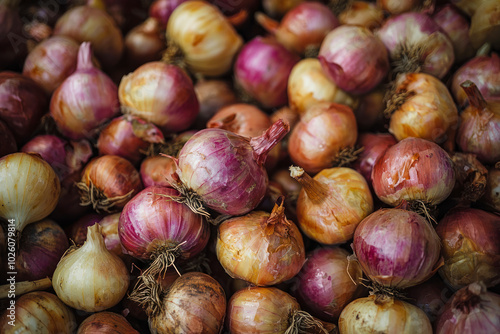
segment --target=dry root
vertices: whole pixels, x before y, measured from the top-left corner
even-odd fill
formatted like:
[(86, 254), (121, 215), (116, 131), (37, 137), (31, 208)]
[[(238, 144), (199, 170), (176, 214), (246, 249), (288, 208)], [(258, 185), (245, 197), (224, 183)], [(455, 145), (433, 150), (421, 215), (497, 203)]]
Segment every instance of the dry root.
[(435, 218), (434, 217), (437, 210), (437, 206), (435, 205), (431, 205), (421, 200), (415, 200), (408, 203), (408, 209), (422, 216), (427, 219), (428, 222), (432, 224), (437, 224), (437, 222)]
[(347, 147), (349, 148), (344, 148), (344, 149), (337, 153), (333, 160), (332, 165), (336, 167), (341, 167), (348, 166), (357, 159), (359, 155), (364, 149), (364, 147), (359, 148), (353, 147)]
[(296, 310), (291, 317), (291, 321), (290, 325), (284, 334), (289, 334), (310, 333), (314, 332), (315, 333), (322, 333), (327, 334), (329, 333), (324, 327), (322, 322), (312, 316), (308, 313), (304, 311)]
[(175, 65), (182, 69), (187, 73), (189, 73), (186, 62), (185, 61), (185, 56), (182, 50), (179, 46), (179, 45), (174, 42), (168, 39), (167, 43), (167, 47), (162, 57), (162, 61), (166, 63)]
[(104, 211), (108, 213), (115, 212), (114, 207), (118, 205), (122, 204), (130, 199), (134, 191), (134, 190), (129, 191), (127, 194), (110, 198), (107, 197), (101, 190), (94, 186), (92, 180), (88, 186), (85, 182), (79, 182), (75, 184), (80, 190), (80, 206), (87, 206), (91, 205), (93, 209), (97, 212)]

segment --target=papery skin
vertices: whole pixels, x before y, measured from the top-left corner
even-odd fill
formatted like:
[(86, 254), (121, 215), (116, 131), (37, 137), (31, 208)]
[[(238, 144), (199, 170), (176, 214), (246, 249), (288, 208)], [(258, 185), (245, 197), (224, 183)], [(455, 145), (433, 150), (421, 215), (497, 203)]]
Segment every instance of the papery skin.
[(497, 53), (493, 52), (492, 51), (491, 56), (477, 56), (469, 60), (456, 70), (452, 78), (450, 90), (452, 93), (459, 107), (463, 108), (467, 106), (468, 102), (467, 94), (460, 85), (467, 80), (473, 81), (480, 91), (484, 99), (491, 101), (500, 101), (500, 77), (498, 74), (500, 71), (500, 58)]
[(178, 5), (188, 0), (156, 0), (150, 5), (149, 10), (149, 16), (155, 18), (159, 20), (163, 27), (165, 28), (172, 13)]
[(331, 167), (335, 161), (335, 155), (343, 149), (355, 146), (357, 138), (357, 129), (355, 116), (351, 108), (345, 105), (334, 103), (322, 102), (314, 105), (302, 116), (299, 122), (293, 129), (290, 135), (288, 148), (288, 152), (293, 162), (303, 168), (307, 173), (317, 173), (323, 169)]
[(84, 42), (80, 47), (78, 57), (77, 69), (73, 74), (66, 78), (62, 84), (54, 91), (50, 103), (50, 114), (56, 123), (59, 131), (65, 136), (71, 139), (76, 140), (87, 138), (91, 138), (95, 136), (96, 128), (119, 113), (118, 89), (111, 79), (103, 72), (98, 69), (92, 64), (91, 59), (92, 53), (90, 47), (90, 43)]
[(331, 30), (322, 42), (318, 58), (320, 61), (323, 69), (328, 77), (335, 82), (338, 87), (348, 93), (355, 94), (366, 94), (380, 84), (387, 74), (389, 70), (389, 56), (385, 47), (381, 40), (366, 27), (344, 25)]
[(458, 208), (451, 211), (437, 224), (436, 231), (442, 241), (442, 254), (445, 260), (444, 266), (438, 271), (448, 285), (455, 289), (459, 289), (474, 282), (481, 281), (488, 287), (492, 287), (500, 283), (500, 216), (482, 210), (471, 208)]
[(67, 172), (68, 168), (66, 164), (66, 149), (67, 141), (55, 135), (39, 135), (34, 137), (24, 145), (21, 149), (22, 152), (31, 153), (38, 153), (45, 161), (49, 163), (54, 170), (58, 175), (65, 176)]
[[(136, 195), (143, 187), (139, 173), (129, 161), (121, 157), (113, 155), (106, 155), (95, 158), (88, 163), (82, 173), (81, 182), (85, 183), (90, 188), (91, 181), (94, 186), (102, 192), (108, 198), (123, 196), (132, 191), (128, 198), (129, 199)], [(115, 203), (114, 207), (120, 209), (126, 204), (127, 200)]]
[(391, 116), (389, 127), (389, 132), (394, 135), (398, 141), (410, 137), (417, 137), (432, 141), (441, 144), (455, 131), (458, 126), (459, 115), (456, 106), (450, 93), (444, 83), (433, 76), (425, 73), (409, 73), (400, 75), (395, 81), (396, 93), (408, 93), (409, 97), (403, 102)]
[(105, 128), (101, 130), (98, 140), (97, 145), (100, 155), (116, 155), (124, 158), (136, 165), (141, 161), (144, 156), (143, 152), (147, 151), (148, 147), (153, 143), (158, 143), (163, 142), (164, 137), (161, 131), (154, 125), (132, 115), (125, 115), (113, 119)]
[(289, 77), (287, 89), (289, 102), (290, 107), (297, 111), (298, 113), (303, 114), (312, 106), (320, 102), (332, 102), (346, 105), (354, 109), (356, 108), (359, 102), (357, 97), (351, 95), (345, 92), (341, 89), (333, 82), (328, 78), (322, 68), (319, 60), (315, 58), (306, 58), (301, 60), (293, 67)]
[(19, 152), (4, 156), (0, 160), (0, 182), (3, 188), (0, 192), (0, 217), (6, 219), (14, 219), (17, 232), (22, 232), (25, 226), (33, 222), (38, 221), (48, 216), (54, 209), (58, 202), (61, 189), (59, 179), (57, 175), (49, 164), (38, 155)]
[(68, 239), (62, 228), (58, 224), (51, 220), (45, 219), (29, 225), (24, 229), (17, 246), (16, 263), (16, 270), (17, 274), (16, 278), (20, 281), (32, 281), (41, 279), (52, 276), (53, 273), (60, 259), (69, 246)]
[(470, 24), (466, 17), (454, 6), (450, 4), (446, 4), (438, 11), (431, 16), (434, 20), (448, 36), (453, 45), (455, 57), (455, 62), (459, 64), (473, 57), (476, 50), (473, 48), (469, 34), (469, 30)]
[[(113, 18), (104, 10), (88, 6), (78, 6), (72, 8), (64, 13), (58, 20), (55, 25), (53, 34), (67, 36), (74, 39), (76, 42), (80, 43), (88, 41), (92, 43), (96, 55), (105, 68), (109, 68), (115, 66), (119, 61), (122, 55), (124, 47), (123, 35), (117, 26)], [(98, 96), (97, 94), (92, 96)]]
[(431, 277), (442, 264), (440, 239), (425, 218), (414, 212), (401, 209), (380, 209), (363, 220), (358, 226), (354, 234), (353, 250), (365, 274), (373, 281), (385, 287), (402, 289), (417, 285)]
[(356, 299), (345, 307), (340, 316), (339, 323), (339, 329), (341, 334), (366, 334), (377, 333), (400, 334), (412, 334), (416, 333), (427, 334), (432, 334), (433, 332), (431, 324), (425, 313), (417, 307), (406, 302), (388, 297), (381, 297), (378, 301), (375, 294), (365, 298)]
[(222, 266), (231, 277), (245, 280), (259, 286), (268, 286), (278, 284), (295, 276), (300, 270), (305, 261), (304, 243), (299, 230), (293, 222), (285, 225), (283, 222), (273, 223), (268, 222), (269, 213), (258, 211), (254, 211), (244, 216), (227, 220), (219, 226), (216, 247), (217, 256)]
[(473, 283), (456, 292), (450, 300), (445, 304), (443, 312), (435, 323), (435, 334), (487, 334), (500, 332), (500, 295), (487, 291), (485, 286), (481, 283)]
[(350, 7), (341, 12), (338, 17), (341, 24), (345, 25), (346, 24), (363, 26), (370, 29), (370, 30), (374, 30), (380, 27), (384, 21), (384, 11), (378, 6), (375, 3), (366, 1), (353, 1)]
[(178, 132), (186, 129), (193, 124), (199, 111), (199, 104), (194, 89), (192, 81), (186, 73), (178, 67), (161, 62), (150, 62), (139, 67), (133, 72), (123, 77), (120, 83), (118, 92), (121, 105), (132, 115), (139, 117), (146, 121), (156, 125), (166, 132)]
[(63, 257), (57, 266), (52, 278), (52, 285), (57, 295), (64, 303), (73, 308), (87, 312), (98, 312), (114, 306), (125, 296), (130, 282), (129, 271), (122, 260), (116, 255), (107, 250), (101, 232), (101, 228), (98, 223), (88, 228), (87, 239), (83, 246)]
[(92, 314), (83, 321), (78, 328), (77, 334), (108, 333), (118, 333), (139, 334), (122, 315), (112, 312), (106, 311)]
[(231, 69), (234, 58), (243, 44), (243, 40), (219, 9), (215, 6), (204, 1), (188, 1), (181, 4), (172, 12), (167, 25), (166, 34), (167, 40), (171, 40), (179, 45), (184, 55), (185, 62), (190, 70), (206, 76), (220, 76), (226, 73)]
[(235, 83), (243, 88), (245, 92), (258, 101), (263, 106), (267, 108), (279, 107), (284, 105), (288, 102), (287, 93), (287, 85), (290, 73), (293, 67), (300, 59), (297, 55), (288, 50), (272, 38), (257, 36), (245, 44), (237, 57), (234, 67)]
[(157, 314), (152, 316), (149, 321), (151, 329), (156, 333), (184, 333), (217, 334), (221, 333), (224, 326), (224, 321), (226, 314), (226, 296), (223, 288), (215, 279), (206, 274), (198, 272), (188, 272), (179, 277), (170, 287), (168, 292), (162, 301), (162, 308)]
[(202, 199), (206, 206), (224, 214), (235, 215), (245, 214), (255, 208), (260, 202), (264, 196), (268, 185), (268, 176), (263, 165), (255, 162), (254, 151), (248, 140), (227, 130), (213, 129), (206, 129), (198, 132), (186, 143), (179, 154), (178, 168), (177, 172), (183, 184), (198, 194)]
[(171, 186), (167, 179), (167, 174), (174, 174), (176, 170), (176, 166), (174, 161), (171, 158), (157, 155), (145, 158), (142, 162), (140, 167), (140, 171), (141, 179), (145, 188), (151, 186), (157, 185), (158, 186), (171, 187)]
[(28, 55), (25, 61), (23, 69), (23, 75), (29, 77), (39, 84), (45, 91), (49, 95), (70, 75), (76, 70), (78, 49), (79, 49), (79, 44), (71, 38), (64, 36), (53, 36), (43, 41), (34, 48)]
[(377, 197), (385, 203), (395, 207), (404, 200), (409, 201), (420, 200), (431, 205), (439, 204), (451, 194), (455, 184), (455, 174), (451, 159), (443, 149), (433, 142), (418, 138), (406, 138), (388, 149), (373, 167), (372, 174), (372, 184)]
[(391, 134), (383, 133), (363, 133), (358, 136), (357, 144), (361, 147), (365, 147), (353, 164), (353, 168), (363, 175), (363, 176), (371, 187), (372, 182), (371, 175), (373, 167), (378, 160), (385, 152), (389, 148), (397, 143), (396, 139)]
[(357, 262), (348, 259), (349, 253), (343, 249), (338, 247), (324, 247), (311, 252), (307, 257), (307, 261), (298, 275), (297, 293), (300, 301), (303, 306), (312, 311), (314, 315), (325, 321), (336, 321), (345, 306), (354, 299), (363, 287), (362, 285), (356, 283), (363, 275), (361, 268)]
[(327, 6), (319, 2), (312, 1), (310, 2), (302, 2), (293, 8), (284, 16), (275, 32), (275, 36), (278, 41), (290, 50), (300, 54), (305, 52), (307, 47), (319, 47), (328, 32), (340, 25), (339, 20)]
[(359, 223), (373, 211), (373, 201), (371, 193), (367, 183), (363, 176), (351, 168), (341, 167), (324, 169), (314, 176), (314, 180), (323, 184), (327, 191), (320, 197), (312, 196), (303, 185), (302, 189), (297, 200), (297, 213), (298, 225), (304, 234), (318, 242), (329, 245), (338, 244), (346, 242), (352, 238)]
[(15, 138), (18, 145), (20, 145), (31, 138), (32, 134), (39, 125), (42, 117), (47, 112), (48, 99), (46, 94), (40, 86), (31, 79), (18, 73), (6, 71), (0, 73), (0, 120), (6, 123)]
[(460, 126), (457, 132), (457, 144), (463, 152), (475, 154), (480, 162), (487, 164), (493, 164), (500, 160), (500, 101), (487, 101), (487, 105), (484, 109), (469, 105), (460, 115), (461, 121)]
[(167, 245), (176, 246), (185, 241), (180, 247), (182, 259), (187, 259), (191, 258), (202, 251), (208, 243), (209, 233), (209, 227), (203, 216), (193, 213), (187, 206), (169, 199), (163, 196), (179, 196), (178, 192), (172, 188), (157, 186), (152, 186), (143, 190), (125, 205), (120, 215), (118, 229), (120, 240), (124, 248), (124, 252), (139, 259), (149, 260), (154, 252), (156, 246)]
[(382, 41), (388, 50), (390, 59), (394, 59), (401, 46), (406, 45), (410, 47), (417, 46), (425, 47), (421, 56), (419, 59), (422, 63), (422, 72), (430, 74), (440, 79), (446, 75), (455, 61), (453, 45), (448, 37), (431, 17), (422, 13), (412, 12), (398, 15), (388, 19), (377, 32), (377, 35)]
[(300, 305), (295, 299), (285, 292), (273, 287), (250, 287), (239, 291), (234, 294), (229, 301), (227, 314), (228, 320), (228, 327), (231, 333), (236, 334), (259, 333), (284, 333), (290, 325), (290, 317), (295, 311), (300, 310)]
[(9, 323), (11, 319), (7, 316), (10, 311), (6, 310), (0, 318), (0, 331), (5, 334), (30, 333), (35, 333), (43, 328), (48, 333), (72, 333), (76, 330), (77, 326), (75, 315), (72, 309), (63, 303), (55, 294), (44, 291), (35, 291), (21, 296), (16, 301), (16, 318), (13, 326)]

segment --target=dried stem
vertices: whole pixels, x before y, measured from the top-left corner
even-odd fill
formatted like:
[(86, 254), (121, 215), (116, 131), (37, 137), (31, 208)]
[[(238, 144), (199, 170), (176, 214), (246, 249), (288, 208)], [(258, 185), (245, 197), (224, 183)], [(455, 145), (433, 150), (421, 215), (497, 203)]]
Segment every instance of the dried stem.
[(408, 300), (408, 299), (405, 294), (404, 294), (399, 290), (395, 288), (387, 287), (384, 286), (375, 282), (363, 278), (362, 280), (365, 282), (364, 286), (369, 288), (370, 289), (370, 293), (371, 295), (375, 294), (378, 298), (387, 298), (387, 297), (400, 299), (401, 300)]
[(112, 208), (115, 206), (123, 203), (130, 199), (134, 191), (134, 190), (129, 191), (126, 195), (119, 196), (108, 198), (101, 190), (94, 186), (93, 182), (89, 180), (89, 186), (84, 182), (79, 182), (75, 184), (80, 190), (80, 205), (85, 206), (92, 205), (92, 208), (98, 213), (102, 210), (108, 213), (112, 213), (113, 212)]
[(289, 328), (283, 333), (286, 334), (313, 333), (311, 332), (317, 333), (322, 332), (320, 333), (328, 334), (328, 331), (324, 327), (322, 322), (316, 319), (308, 313), (304, 311), (300, 310), (296, 310), (291, 316), (291, 322)]
[[(46, 290), (52, 287), (52, 283), (50, 278), (45, 278), (38, 280), (34, 281), (30, 281), (16, 282), (15, 285), (15, 290), (16, 298), (27, 293), (34, 291)], [(0, 287), (0, 299), (8, 298), (8, 295), (11, 288), (11, 284), (6, 284), (1, 286)]]
[(485, 109), (487, 107), (487, 103), (483, 97), (481, 93), (473, 81), (467, 80), (465, 82), (461, 83), (461, 86), (468, 98), (469, 104), (474, 108), (475, 108), (480, 111), (481, 110)]
[(328, 186), (312, 178), (300, 167), (290, 166), (290, 176), (296, 180), (301, 184), (309, 198), (310, 198), (312, 202), (319, 203), (323, 202), (328, 196), (329, 191)]
[(289, 124), (285, 122), (281, 119), (280, 119), (274, 123), (260, 136), (251, 138), (250, 144), (254, 150), (254, 158), (258, 164), (264, 164), (266, 159), (269, 152), (273, 148), (287, 135), (290, 130)]
[[(423, 56), (425, 49), (426, 43), (421, 43), (414, 45), (409, 45), (405, 43), (397, 46), (396, 51), (395, 49), (392, 65), (393, 68), (392, 75), (402, 73), (416, 73), (421, 72), (424, 62)], [(428, 37), (431, 38), (432, 34)]]
[(349, 147), (341, 150), (336, 154), (332, 162), (332, 166), (338, 167), (342, 167), (350, 165), (350, 163), (354, 162), (358, 157), (360, 153), (364, 150), (364, 147), (359, 148), (353, 147)]
[(341, 13), (348, 9), (352, 6), (352, 0), (330, 0), (328, 4), (328, 6), (333, 13), (338, 17)]
[(390, 119), (393, 113), (397, 111), (409, 98), (415, 95), (415, 92), (404, 89), (399, 90), (396, 85), (397, 78), (390, 84), (390, 88), (386, 90), (386, 95), (385, 93), (384, 100), (387, 108), (383, 111), (385, 119)]

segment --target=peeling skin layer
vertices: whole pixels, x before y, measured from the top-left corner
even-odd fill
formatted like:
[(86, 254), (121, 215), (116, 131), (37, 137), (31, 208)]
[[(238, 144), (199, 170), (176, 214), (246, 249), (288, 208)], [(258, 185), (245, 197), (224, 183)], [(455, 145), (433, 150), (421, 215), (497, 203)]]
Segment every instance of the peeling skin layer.
[(245, 214), (257, 206), (265, 194), (268, 182), (268, 176), (263, 166), (254, 161), (254, 151), (248, 140), (244, 140), (242, 137), (224, 130), (216, 129), (205, 129), (195, 134), (185, 145), (179, 154), (178, 173), (182, 183), (195, 192), (201, 197), (206, 206), (223, 214), (236, 215)]
[(398, 205), (402, 200), (420, 200), (431, 205), (437, 205), (446, 199), (453, 189), (455, 182), (455, 175), (452, 162), (447, 153), (436, 144), (426, 140), (415, 138), (406, 138), (388, 149), (375, 165), (372, 171), (373, 186), (376, 194), (384, 203), (394, 206)]

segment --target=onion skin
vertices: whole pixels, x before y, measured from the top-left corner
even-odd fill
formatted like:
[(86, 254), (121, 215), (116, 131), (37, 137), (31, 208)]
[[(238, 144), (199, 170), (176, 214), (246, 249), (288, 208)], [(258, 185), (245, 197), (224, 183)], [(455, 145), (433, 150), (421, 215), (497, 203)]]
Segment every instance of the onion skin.
[(443, 280), (437, 274), (428, 280), (418, 285), (408, 288), (405, 293), (410, 303), (418, 307), (426, 313), (432, 323), (441, 315), (444, 310), (445, 303), (448, 301), (453, 294), (453, 290), (446, 286)]
[(129, 271), (123, 261), (116, 255), (107, 250), (101, 233), (101, 227), (97, 223), (87, 229), (87, 239), (81, 247), (68, 253), (60, 260), (52, 277), (52, 286), (58, 297), (68, 306), (86, 312), (97, 312), (116, 306), (126, 294), (130, 282)]
[(500, 295), (487, 291), (485, 286), (481, 283), (472, 283), (455, 293), (445, 306), (444, 311), (435, 323), (435, 334), (457, 333), (468, 334), (485, 334), (494, 333), (500, 331)]
[(228, 328), (230, 332), (234, 334), (255, 333), (285, 333), (290, 324), (290, 315), (295, 311), (300, 310), (300, 305), (295, 299), (285, 292), (273, 287), (266, 288), (262, 287), (250, 287), (239, 291), (234, 294), (229, 301), (228, 308)]
[(205, 128), (207, 122), (217, 111), (223, 107), (236, 103), (237, 99), (232, 87), (227, 81), (218, 80), (212, 79), (214, 80), (206, 80), (198, 81), (194, 86), (195, 91), (200, 105), (200, 110), (195, 123), (196, 128), (201, 129)]
[(320, 2), (313, 1), (309, 2), (302, 2), (288, 11), (279, 23), (260, 13), (256, 14), (256, 19), (269, 33), (274, 34), (276, 40), (290, 50), (298, 54), (303, 54), (309, 48), (318, 48), (328, 32), (340, 25), (339, 20), (327, 6)]
[(288, 81), (287, 89), (289, 102), (290, 107), (302, 115), (312, 106), (320, 102), (332, 102), (347, 105), (355, 110), (359, 102), (357, 98), (345, 92), (341, 89), (333, 82), (328, 78), (322, 68), (319, 60), (315, 58), (307, 58), (299, 61), (292, 69)]
[(6, 124), (6, 123), (0, 120), (0, 142), (2, 142), (2, 146), (0, 146), (0, 157), (2, 157), (9, 154), (17, 152), (17, 145), (14, 136), (9, 128)]
[(97, 146), (100, 155), (116, 155), (124, 158), (136, 165), (142, 160), (143, 154), (152, 143), (162, 143), (164, 139), (163, 133), (154, 124), (148, 123), (137, 117), (130, 115), (125, 115), (114, 119), (101, 131), (98, 139)]
[[(381, 9), (386, 11), (392, 14), (399, 14), (407, 12), (419, 11), (426, 1), (418, 0), (407, 0), (401, 1), (395, 0), (397, 1), (391, 0), (377, 0), (377, 4)], [(432, 4), (436, 1), (431, 1)]]
[(351, 108), (345, 105), (323, 102), (312, 105), (301, 118), (299, 122), (293, 129), (290, 135), (288, 148), (288, 152), (293, 162), (303, 168), (307, 173), (316, 173), (323, 169), (331, 167), (336, 161), (336, 156), (342, 149), (353, 147), (357, 139), (357, 129), (355, 116)]
[(75, 71), (77, 63), (77, 57), (79, 45), (73, 39), (63, 36), (53, 36), (43, 41), (34, 48), (28, 55), (25, 61), (23, 69), (23, 75), (29, 77), (39, 84), (45, 91), (49, 95), (70, 75)]
[(127, 33), (124, 40), (125, 48), (124, 57), (128, 65), (134, 69), (145, 63), (160, 60), (162, 52), (165, 48), (165, 42), (163, 36), (163, 31), (161, 28), (160, 22), (154, 18), (147, 18), (144, 22), (137, 26)]
[(194, 213), (186, 206), (168, 199), (163, 196), (177, 196), (178, 192), (174, 189), (158, 186), (153, 186), (145, 189), (135, 196), (123, 209), (119, 221), (119, 236), (125, 253), (139, 259), (146, 260), (150, 259), (155, 250), (156, 244), (167, 243), (178, 244), (186, 242), (180, 246), (182, 259), (189, 259), (202, 251), (208, 243), (209, 233), (209, 228), (203, 217)]
[(340, 13), (338, 17), (341, 24), (344, 25), (354, 25), (363, 26), (373, 31), (381, 26), (384, 20), (384, 13), (382, 9), (375, 4), (371, 2), (365, 1), (353, 1), (351, 5), (346, 9)]
[(495, 212), (500, 212), (500, 169), (490, 169), (488, 173), (487, 182), (484, 196), (482, 200), (488, 207), (492, 208)]
[(431, 324), (425, 313), (415, 306), (403, 301), (387, 297), (372, 295), (365, 298), (356, 299), (345, 307), (340, 316), (339, 323), (339, 330), (341, 334), (355, 334), (386, 333), (411, 334), (416, 333), (429, 334), (433, 333)]
[(466, 92), (469, 100), (469, 106), (460, 114), (461, 122), (458, 130), (456, 139), (458, 145), (463, 152), (475, 154), (480, 162), (487, 164), (493, 164), (500, 160), (500, 101), (489, 101), (484, 99), (476, 85), (470, 81), (466, 81), (461, 85)]
[(361, 268), (357, 262), (348, 259), (349, 253), (341, 248), (335, 247), (329, 248), (325, 247), (316, 249), (307, 256), (307, 261), (298, 275), (297, 292), (300, 304), (311, 310), (312, 314), (325, 321), (336, 321), (340, 315), (345, 306), (358, 296), (363, 288), (360, 284), (356, 285), (353, 281), (357, 282), (363, 275)]
[(77, 334), (90, 334), (94, 333), (109, 334), (125, 333), (130, 334), (140, 334), (130, 324), (123, 316), (116, 313), (110, 312), (98, 312), (100, 313), (95, 313), (86, 318), (80, 325), (78, 328)]
[(266, 193), (268, 182), (268, 175), (263, 165), (268, 153), (289, 131), (289, 127), (285, 123), (278, 121), (261, 136), (250, 139), (240, 136), (228, 131), (219, 129), (207, 129), (199, 131), (186, 142), (179, 154), (177, 173), (182, 183), (188, 188), (197, 193), (206, 206), (222, 214), (235, 215), (242, 215), (254, 209), (260, 202)]
[(299, 57), (288, 50), (272, 38), (258, 36), (246, 43), (238, 55), (234, 65), (235, 84), (241, 86), (244, 91), (266, 108), (280, 107), (286, 104), (288, 100), (287, 95), (287, 85), (289, 76), (293, 67), (300, 59)]
[(352, 169), (343, 167), (338, 167), (321, 170), (312, 180), (306, 173), (295, 178), (293, 170), (291, 175), (303, 185), (297, 200), (297, 214), (298, 224), (302, 231), (310, 238), (320, 243), (330, 245), (344, 243), (351, 239), (359, 223), (373, 211), (373, 199), (367, 183), (361, 174)]
[(20, 145), (29, 139), (39, 124), (42, 117), (46, 112), (46, 108), (48, 104), (47, 96), (41, 87), (31, 79), (20, 74), (12, 72), (0, 72), (0, 104), (2, 107), (0, 111), (0, 120), (6, 123), (14, 136), (18, 145)]
[[(272, 123), (269, 115), (253, 105), (241, 103), (237, 103), (222, 108), (208, 121), (206, 127), (209, 128), (217, 128), (224, 129), (245, 137), (256, 137), (261, 135), (274, 123)], [(268, 157), (266, 159), (265, 166), (267, 170), (271, 170), (278, 162), (281, 149), (281, 143), (278, 143), (269, 153)]]
[(364, 273), (374, 282), (384, 287), (403, 289), (419, 284), (430, 278), (442, 264), (440, 239), (425, 218), (414, 212), (401, 209), (380, 209), (363, 220), (358, 226), (354, 234), (353, 249)]
[(352, 26), (344, 25), (331, 30), (322, 42), (318, 58), (326, 75), (336, 83), (338, 87), (348, 93), (355, 94), (363, 94), (367, 93), (376, 87), (386, 76), (389, 70), (389, 57), (386, 49), (382, 41), (367, 28), (358, 26)]
[(68, 239), (62, 228), (58, 224), (51, 220), (45, 219), (29, 225), (24, 229), (17, 247), (18, 252), (16, 255), (16, 270), (17, 274), (16, 279), (20, 281), (32, 281), (52, 276), (60, 259), (69, 246)]
[(5, 334), (28, 333), (72, 333), (77, 329), (77, 324), (75, 316), (72, 310), (67, 306), (54, 294), (43, 291), (39, 291), (26, 294), (17, 299), (15, 304), (16, 308), (14, 326), (8, 323), (10, 320), (8, 316), (9, 310), (5, 311), (0, 319), (0, 331)]
[(25, 226), (36, 221), (41, 220), (49, 215), (53, 211), (57, 204), (60, 193), (60, 183), (58, 177), (50, 165), (37, 154), (19, 153), (14, 153), (0, 158), (0, 184), (4, 185), (3, 191), (0, 191), (0, 216), (5, 219), (14, 219), (17, 232), (22, 232)]
[(434, 20), (449, 37), (453, 45), (455, 57), (455, 62), (459, 64), (473, 57), (475, 51), (471, 44), (471, 40), (469, 36), (469, 29), (470, 25), (467, 19), (454, 5), (446, 4), (431, 16)]
[(160, 62), (151, 62), (143, 65), (138, 68), (133, 72), (123, 77), (120, 83), (118, 92), (121, 105), (130, 114), (141, 118), (156, 125), (166, 132), (180, 132), (192, 125), (199, 111), (199, 105), (192, 82), (188, 75), (178, 67)]
[(305, 253), (303, 240), (299, 230), (295, 224), (287, 220), (284, 214), (284, 207), (276, 204), (271, 214), (261, 211), (254, 211), (244, 216), (230, 219), (223, 222), (218, 229), (216, 250), (218, 259), (226, 271), (231, 277), (245, 280), (259, 286), (266, 286), (278, 284), (294, 277), (300, 270), (305, 261)]
[[(392, 60), (405, 57), (401, 55), (403, 46), (414, 48), (422, 48), (415, 60), (419, 63), (418, 66), (422, 72), (430, 74), (441, 80), (448, 72), (455, 61), (453, 45), (448, 37), (431, 17), (423, 13), (410, 12), (394, 16), (386, 20), (382, 26), (377, 32), (377, 36), (382, 40), (389, 52), (389, 56)], [(403, 72), (409, 72), (404, 69)], [(414, 73), (414, 70), (409, 71)]]
[(89, 207), (80, 205), (80, 194), (76, 185), (81, 179), (81, 171), (77, 171), (67, 176), (60, 181), (61, 187), (61, 191), (58, 202), (53, 212), (51, 213), (50, 218), (62, 224), (71, 224), (83, 216), (90, 211)]
[(40, 135), (35, 137), (34, 137), (21, 148), (21, 152), (32, 153), (36, 153), (40, 155), (45, 161), (49, 163), (56, 173), (60, 176), (64, 176), (67, 170), (66, 161), (66, 151), (65, 147), (67, 143), (64, 139), (53, 135)]
[(385, 152), (389, 148), (397, 143), (396, 139), (391, 134), (383, 133), (363, 133), (359, 135), (357, 142), (358, 146), (365, 148), (360, 154), (357, 160), (353, 164), (353, 168), (363, 175), (363, 176), (371, 187), (372, 184), (372, 180), (371, 176), (373, 167), (378, 160)]
[(174, 282), (169, 291), (163, 299), (163, 307), (158, 313), (150, 317), (150, 327), (153, 333), (196, 333), (217, 334), (221, 332), (223, 327), (226, 310), (226, 298), (225, 293), (221, 285), (213, 278), (203, 273), (195, 272), (191, 272), (182, 275)]
[(500, 14), (500, 4), (496, 0), (491, 1), (482, 1), (472, 16), (470, 25), (469, 34), (473, 47), (477, 49), (480, 48), (483, 44), (488, 43), (496, 50), (500, 50), (500, 39), (498, 36), (500, 32), (500, 21), (498, 18)]
[(304, 0), (262, 0), (262, 4), (264, 9), (267, 14), (273, 17), (281, 17), (287, 13), (287, 12), (295, 7), (299, 4), (303, 2)]
[(92, 55), (91, 46), (88, 42), (84, 42), (80, 46), (76, 71), (66, 79), (53, 93), (50, 104), (50, 114), (56, 123), (59, 131), (65, 136), (71, 139), (76, 140), (87, 138), (91, 138), (95, 136), (99, 126), (116, 115), (119, 111), (118, 90), (116, 86), (108, 76), (93, 65), (91, 59)]
[(468, 103), (467, 95), (461, 86), (461, 84), (467, 80), (474, 82), (480, 91), (484, 99), (491, 101), (500, 101), (500, 78), (497, 74), (500, 70), (500, 58), (497, 53), (492, 52), (490, 56), (483, 55), (474, 57), (462, 65), (453, 75), (450, 89), (459, 107), (462, 108), (466, 107)]
[(143, 183), (145, 188), (156, 185), (166, 187), (171, 187), (171, 186), (166, 176), (175, 173), (176, 167), (174, 160), (168, 157), (160, 156), (152, 156), (144, 159), (141, 164), (140, 169), (141, 179)]
[(386, 204), (393, 206), (399, 205), (403, 200), (410, 201), (419, 200), (431, 205), (439, 204), (451, 194), (455, 184), (455, 175), (452, 161), (447, 153), (435, 143), (419, 138), (406, 138), (386, 150), (384, 154), (375, 164), (372, 171), (372, 184), (377, 197)]
[(172, 13), (178, 5), (188, 0), (156, 0), (149, 6), (149, 16), (157, 19), (162, 25), (162, 27), (166, 27), (169, 19)]
[[(112, 155), (105, 155), (94, 159), (89, 162), (83, 171), (81, 181), (88, 189), (84, 191), (81, 187), (82, 203), (86, 202), (92, 190), (92, 186), (102, 194), (101, 198), (94, 197), (94, 200), (85, 205), (92, 205), (94, 209), (109, 211), (123, 208), (125, 204), (143, 188), (139, 173), (129, 161), (118, 156)], [(111, 203), (106, 203), (106, 199), (111, 200)]]
[(447, 284), (455, 289), (459, 289), (474, 282), (481, 281), (488, 287), (492, 287), (500, 283), (500, 245), (498, 241), (500, 237), (500, 216), (482, 210), (470, 208), (454, 208), (437, 224), (436, 231), (442, 241), (442, 252), (445, 262), (439, 272)]
[(227, 19), (217, 7), (205, 1), (189, 1), (181, 4), (173, 11), (167, 24), (166, 35), (167, 39), (178, 45), (184, 55), (184, 60), (189, 70), (206, 76), (220, 76), (228, 72), (232, 66), (233, 60), (243, 44), (243, 39), (241, 38)]
[(394, 94), (409, 94), (402, 103), (398, 103), (398, 107), (391, 115), (389, 127), (389, 132), (399, 141), (409, 137), (415, 137), (424, 139), (441, 144), (450, 137), (453, 139), (454, 132), (458, 125), (459, 118), (457, 109), (450, 93), (443, 82), (431, 75), (423, 73), (410, 73), (400, 75), (395, 81), (396, 90)]
[(123, 36), (112, 17), (103, 10), (89, 6), (78, 6), (69, 10), (59, 18), (54, 28), (53, 35), (63, 35), (71, 38), (80, 43), (87, 41), (91, 42), (95, 51), (96, 56), (106, 69), (115, 66), (119, 61), (122, 55), (124, 47)]
[(83, 245), (86, 240), (87, 236), (87, 229), (95, 224), (100, 222), (104, 217), (104, 215), (94, 213), (90, 213), (75, 221), (68, 229), (67, 227), (67, 232), (70, 239), (78, 246)]

